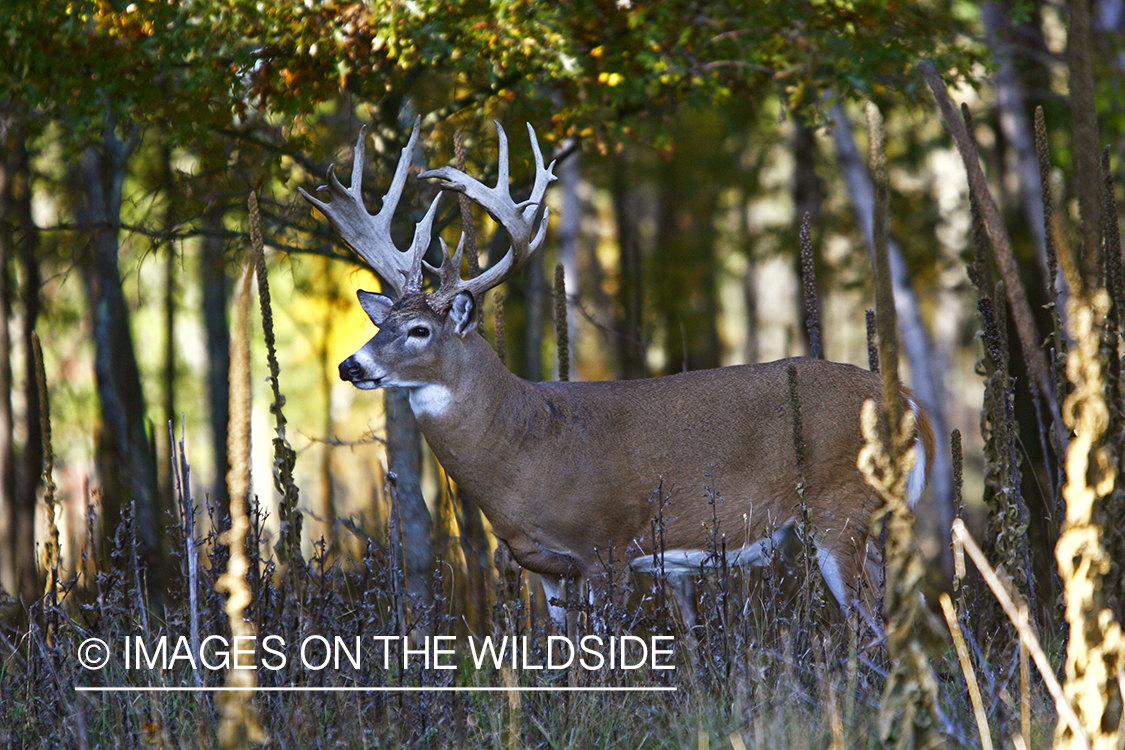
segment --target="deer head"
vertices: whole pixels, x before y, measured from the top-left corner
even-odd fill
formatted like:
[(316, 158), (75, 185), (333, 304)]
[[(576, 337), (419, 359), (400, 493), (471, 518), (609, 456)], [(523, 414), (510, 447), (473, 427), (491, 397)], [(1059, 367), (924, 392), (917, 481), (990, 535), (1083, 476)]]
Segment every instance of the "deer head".
[[(510, 196), (507, 135), (497, 122), (499, 146), (498, 180), (491, 189), (452, 166), (420, 173), (419, 179), (434, 178), (443, 179), (442, 189), (463, 193), (486, 210), (509, 235), (512, 242), (506, 254), (488, 270), (473, 279), (462, 279), (464, 233), (453, 254), (439, 237), (443, 255), (442, 263), (436, 268), (423, 260), (432, 238), (433, 224), (442, 193), (437, 193), (424, 217), (416, 225), (413, 241), (406, 251), (399, 250), (391, 239), (390, 225), (405, 185), (411, 157), (419, 136), (420, 117), (401, 155), (392, 181), (377, 215), (369, 214), (362, 199), (362, 178), (365, 155), (365, 135), (362, 131), (354, 149), (351, 182), (345, 189), (330, 168), (328, 190), (333, 200), (324, 203), (301, 189), (301, 194), (327, 217), (341, 238), (395, 291), (397, 299), (363, 290), (357, 292), (361, 306), (380, 331), (372, 340), (340, 365), (340, 377), (364, 389), (392, 386), (419, 387), (430, 382), (428, 373), (458, 359), (440, 354), (476, 330), (482, 294), (506, 281), (536, 253), (543, 243), (549, 219), (549, 208), (542, 204), (546, 188), (556, 178), (552, 173), (554, 162), (546, 166), (533, 128), (527, 125), (537, 169), (530, 198), (517, 204)], [(439, 286), (432, 292), (423, 292), (423, 269), (438, 276)]]

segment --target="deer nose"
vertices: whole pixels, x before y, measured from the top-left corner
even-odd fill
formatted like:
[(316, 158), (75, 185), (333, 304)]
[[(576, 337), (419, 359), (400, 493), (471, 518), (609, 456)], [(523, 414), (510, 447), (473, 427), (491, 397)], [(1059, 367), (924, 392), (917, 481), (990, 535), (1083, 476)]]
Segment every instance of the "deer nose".
[(349, 357), (339, 365), (339, 372), (341, 380), (349, 382), (353, 382), (360, 378), (360, 366), (354, 357)]

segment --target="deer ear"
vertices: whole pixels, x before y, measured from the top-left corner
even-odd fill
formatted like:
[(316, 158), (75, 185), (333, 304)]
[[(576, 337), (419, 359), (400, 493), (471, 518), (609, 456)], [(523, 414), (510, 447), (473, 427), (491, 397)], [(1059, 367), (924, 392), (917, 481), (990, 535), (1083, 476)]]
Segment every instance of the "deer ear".
[(362, 307), (375, 326), (382, 326), (387, 314), (393, 305), (393, 300), (383, 295), (369, 292), (362, 290), (357, 290), (357, 296)]
[(449, 313), (449, 317), (454, 325), (454, 332), (462, 338), (476, 328), (479, 316), (477, 306), (471, 292), (463, 291), (453, 299)]

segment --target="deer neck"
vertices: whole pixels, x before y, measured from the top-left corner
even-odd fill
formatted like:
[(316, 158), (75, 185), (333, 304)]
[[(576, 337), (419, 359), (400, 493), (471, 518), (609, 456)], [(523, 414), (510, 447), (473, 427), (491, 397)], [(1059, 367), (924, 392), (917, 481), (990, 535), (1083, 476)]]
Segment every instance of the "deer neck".
[(526, 438), (527, 415), (543, 402), (541, 388), (516, 376), (507, 369), (484, 339), (477, 332), (465, 337), (459, 356), (452, 358), (438, 382), (412, 388), (410, 398), (412, 408), (428, 444), (451, 477), (474, 497), (480, 499), (493, 494), (498, 482), (502, 483), (513, 463), (520, 445)]

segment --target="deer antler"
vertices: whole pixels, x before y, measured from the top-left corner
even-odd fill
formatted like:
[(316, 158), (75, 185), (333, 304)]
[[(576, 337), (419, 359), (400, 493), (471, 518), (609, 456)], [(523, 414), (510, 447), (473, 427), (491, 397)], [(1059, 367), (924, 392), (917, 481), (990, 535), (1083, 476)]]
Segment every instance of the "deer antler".
[[(464, 236), (452, 255), (439, 236), (443, 251), (443, 263), (436, 268), (425, 262), (423, 257), (431, 241), (432, 227), (441, 193), (437, 194), (424, 217), (417, 223), (412, 244), (406, 252), (400, 251), (391, 239), (390, 225), (405, 184), (412, 153), (418, 140), (420, 124), (419, 117), (398, 162), (394, 176), (377, 214), (371, 216), (364, 204), (362, 194), (363, 165), (366, 159), (365, 133), (361, 132), (354, 149), (351, 182), (346, 189), (336, 178), (333, 164), (328, 173), (329, 184), (319, 189), (330, 191), (333, 200), (324, 203), (299, 188), (304, 198), (326, 215), (336, 232), (400, 297), (422, 289), (424, 268), (438, 275), (440, 286), (426, 298), (435, 310), (445, 310), (460, 292), (469, 291), (477, 297), (506, 280), (539, 249), (546, 233), (550, 210), (541, 204), (547, 187), (556, 178), (551, 172), (554, 162), (546, 166), (533, 128), (527, 125), (537, 168), (530, 199), (516, 204), (510, 196), (507, 136), (500, 124), (496, 123), (499, 141), (498, 183), (491, 189), (456, 168), (445, 167), (421, 173), (418, 178), (435, 177), (446, 180), (441, 189), (461, 192), (483, 207), (509, 234), (512, 244), (504, 257), (490, 269), (468, 281), (460, 276)], [(544, 212), (538, 223), (534, 220), (541, 206)]]
[(433, 223), (441, 193), (435, 197), (424, 217), (417, 223), (412, 244), (406, 252), (400, 251), (391, 239), (390, 225), (405, 184), (411, 157), (418, 139), (421, 117), (415, 120), (412, 133), (400, 157), (390, 186), (382, 201), (382, 208), (373, 216), (365, 208), (362, 193), (362, 177), (366, 154), (365, 131), (361, 131), (354, 150), (350, 187), (344, 188), (335, 175), (335, 165), (329, 168), (328, 176), (329, 184), (319, 190), (328, 190), (332, 196), (331, 202), (321, 202), (299, 187), (300, 194), (326, 216), (337, 233), (400, 297), (408, 293), (421, 291), (423, 256), (430, 243)]
[[(499, 144), (497, 185), (490, 188), (459, 170), (448, 166), (420, 173), (419, 178), (438, 178), (448, 181), (441, 185), (442, 189), (463, 193), (486, 210), (508, 232), (511, 242), (510, 248), (501, 260), (477, 277), (465, 281), (460, 275), (463, 237), (455, 252), (436, 269), (427, 263), (426, 267), (440, 276), (440, 287), (428, 297), (435, 310), (444, 310), (460, 292), (468, 291), (478, 298), (486, 291), (497, 286), (514, 274), (540, 247), (545, 236), (550, 210), (542, 204), (547, 185), (556, 178), (551, 172), (555, 161), (545, 167), (542, 154), (533, 127), (527, 125), (535, 159), (536, 173), (531, 196), (525, 201), (516, 204), (510, 196), (509, 183), (508, 141), (502, 126), (496, 122)], [(537, 227), (535, 218), (541, 206), (544, 211)]]

